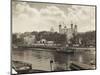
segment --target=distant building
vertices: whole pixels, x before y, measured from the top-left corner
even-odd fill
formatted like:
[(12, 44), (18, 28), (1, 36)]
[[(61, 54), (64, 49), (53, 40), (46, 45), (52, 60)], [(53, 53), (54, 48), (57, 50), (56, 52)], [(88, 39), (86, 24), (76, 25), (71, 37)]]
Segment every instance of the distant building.
[(37, 42), (38, 45), (42, 45), (43, 47), (43, 45), (48, 46), (53, 46), (54, 45), (54, 41), (48, 41), (45, 39), (40, 39), (42, 40), (38, 41)]
[(47, 41), (47, 44), (54, 44), (54, 41)]
[(34, 45), (34, 44), (36, 41), (35, 35), (28, 35), (30, 36), (25, 36), (24, 39), (24, 44), (27, 45)]
[(46, 44), (47, 42), (47, 40), (45, 39), (41, 39), (40, 42), (42, 44)]
[(67, 28), (65, 25), (63, 29), (61, 24), (60, 26), (59, 24), (59, 33), (61, 34), (65, 34), (68, 41), (69, 43), (69, 40), (74, 36), (72, 35), (77, 35), (77, 25), (74, 25), (74, 27), (72, 23), (70, 28)]
[(19, 38), (21, 38), (21, 33), (16, 33), (16, 37)]

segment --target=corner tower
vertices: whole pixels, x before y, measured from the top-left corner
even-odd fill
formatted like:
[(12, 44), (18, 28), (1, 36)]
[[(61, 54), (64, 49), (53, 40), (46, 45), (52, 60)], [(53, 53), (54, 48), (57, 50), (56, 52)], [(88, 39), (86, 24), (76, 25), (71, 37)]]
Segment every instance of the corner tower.
[(63, 26), (59, 25), (59, 33), (61, 33), (62, 27)]
[(74, 28), (74, 34), (77, 35), (77, 25), (75, 25)]

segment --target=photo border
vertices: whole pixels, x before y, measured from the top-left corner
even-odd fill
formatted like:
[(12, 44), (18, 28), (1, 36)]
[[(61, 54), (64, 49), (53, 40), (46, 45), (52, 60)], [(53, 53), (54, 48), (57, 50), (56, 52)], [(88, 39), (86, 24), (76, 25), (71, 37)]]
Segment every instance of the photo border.
[[(93, 69), (93, 70), (97, 70), (97, 5), (93, 5), (89, 4), (91, 5), (87, 4), (79, 4), (67, 3), (63, 3), (49, 2), (35, 1), (28, 1), (30, 0), (27, 1), (23, 0), (25, 1), (21, 0), (23, 1), (19, 0), (10, 0), (10, 9), (11, 7), (10, 12), (10, 20), (11, 24), (9, 25), (11, 25), (10, 34), (10, 41), (11, 39), (10, 46), (11, 46), (10, 49), (10, 74), (13, 75), (20, 75), (18, 74), (12, 74), (12, 25), (13, 27), (12, 20), (12, 9), (13, 5), (12, 7), (12, 1), (21, 2), (35, 3), (41, 3), (50, 4), (63, 5), (73, 5), (84, 6), (88, 6), (95, 7), (95, 42), (96, 40), (95, 45), (95, 69)], [(90, 71), (88, 70), (75, 70), (71, 71), (53, 71), (41, 72), (29, 73), (27, 73), (31, 75), (33, 74), (46, 73), (50, 73), (63, 72), (67, 72), (80, 71)], [(27, 75), (28, 74), (23, 74), (23, 75)], [(91, 71), (92, 71), (92, 70), (91, 70)]]

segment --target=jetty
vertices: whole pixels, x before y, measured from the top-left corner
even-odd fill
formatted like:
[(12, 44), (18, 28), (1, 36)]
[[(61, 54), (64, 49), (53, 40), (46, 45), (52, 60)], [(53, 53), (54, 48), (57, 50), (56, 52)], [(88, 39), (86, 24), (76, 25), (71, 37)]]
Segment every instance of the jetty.
[(91, 70), (95, 69), (95, 65), (93, 68), (93, 65), (90, 65), (78, 62), (74, 61), (70, 63), (70, 66), (71, 70)]

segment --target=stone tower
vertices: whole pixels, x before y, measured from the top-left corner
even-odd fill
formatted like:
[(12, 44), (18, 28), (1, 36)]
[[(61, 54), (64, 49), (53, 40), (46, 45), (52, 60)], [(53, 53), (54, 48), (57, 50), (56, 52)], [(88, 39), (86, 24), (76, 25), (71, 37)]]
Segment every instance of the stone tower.
[(77, 35), (77, 25), (75, 25), (74, 28), (74, 34)]
[(59, 33), (61, 33), (62, 29), (61, 25), (59, 25)]
[(73, 24), (71, 22), (71, 28), (73, 31)]

